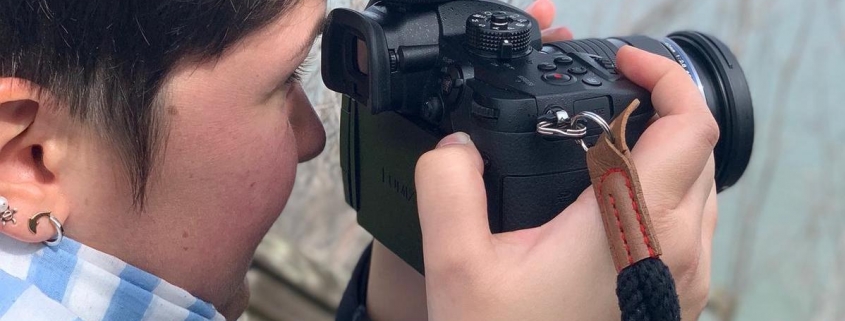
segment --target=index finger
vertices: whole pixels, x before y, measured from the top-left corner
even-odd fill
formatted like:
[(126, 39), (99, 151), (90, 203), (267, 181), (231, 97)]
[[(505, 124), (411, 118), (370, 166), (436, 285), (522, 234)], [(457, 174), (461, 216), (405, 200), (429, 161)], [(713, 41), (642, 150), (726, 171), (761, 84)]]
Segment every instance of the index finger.
[(672, 60), (625, 45), (618, 53), (618, 63), (620, 71), (629, 79), (652, 93), (651, 98), (655, 110), (661, 117), (647, 128), (632, 151), (632, 157), (637, 168), (648, 206), (655, 207), (656, 212), (666, 212), (659, 209), (674, 209), (689, 191), (692, 185), (703, 170), (719, 136), (719, 129), (702, 95), (687, 72)]
[(525, 9), (525, 11), (536, 19), (538, 23), (541, 30), (544, 30), (550, 28), (553, 22), (555, 15), (555, 7), (554, 3), (549, 0), (537, 0), (534, 2)]

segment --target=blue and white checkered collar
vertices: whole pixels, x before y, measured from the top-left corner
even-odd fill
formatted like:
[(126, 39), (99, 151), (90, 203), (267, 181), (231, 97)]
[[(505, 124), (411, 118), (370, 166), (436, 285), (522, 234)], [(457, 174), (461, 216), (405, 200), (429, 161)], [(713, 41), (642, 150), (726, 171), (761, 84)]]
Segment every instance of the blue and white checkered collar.
[(0, 321), (13, 320), (84, 320), (88, 321), (111, 320), (226, 320), (212, 305), (195, 297), (186, 291), (155, 276), (132, 266), (114, 257), (81, 244), (66, 237), (57, 247), (47, 247), (40, 244), (25, 244), (0, 234)]

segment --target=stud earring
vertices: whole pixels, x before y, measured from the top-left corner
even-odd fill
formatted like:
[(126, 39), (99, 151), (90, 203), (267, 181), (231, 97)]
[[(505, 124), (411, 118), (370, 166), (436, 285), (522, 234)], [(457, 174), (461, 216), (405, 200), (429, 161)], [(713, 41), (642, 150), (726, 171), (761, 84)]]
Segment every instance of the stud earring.
[(17, 209), (10, 208), (8, 201), (5, 197), (0, 196), (0, 223), (5, 227), (8, 222), (12, 222), (13, 225), (16, 225), (16, 220), (14, 216), (17, 212)]

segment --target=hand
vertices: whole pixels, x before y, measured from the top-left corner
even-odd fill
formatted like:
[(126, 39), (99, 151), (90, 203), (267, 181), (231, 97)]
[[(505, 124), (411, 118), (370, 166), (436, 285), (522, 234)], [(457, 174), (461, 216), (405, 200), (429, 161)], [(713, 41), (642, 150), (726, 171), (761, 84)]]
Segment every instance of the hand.
[(542, 34), (542, 39), (543, 43), (550, 42), (572, 40), (573, 38), (572, 32), (567, 27), (551, 27), (555, 17), (555, 4), (550, 0), (537, 0), (524, 10), (537, 20)]
[[(537, 228), (494, 235), (488, 229), (486, 195), (482, 178), (483, 164), (478, 152), (466, 134), (458, 133), (444, 138), (436, 149), (424, 155), (417, 164), (416, 179), (424, 248), (428, 313), (430, 320), (620, 320), (617, 298), (615, 294), (616, 272), (611, 259), (596, 199), (591, 188), (582, 193), (576, 202), (547, 224)], [(630, 47), (623, 47), (618, 54), (618, 67), (626, 77), (652, 92), (652, 102), (659, 116), (646, 130), (632, 152), (653, 224), (664, 252), (662, 259), (669, 267), (675, 279), (684, 320), (696, 320), (707, 301), (710, 273), (710, 256), (717, 209), (712, 150), (718, 139), (718, 128), (701, 95), (685, 71), (673, 61)]]
[[(384, 246), (376, 240), (373, 245), (367, 295), (367, 311), (371, 320), (398, 320), (409, 321), (428, 320), (426, 303), (425, 282), (422, 276)], [(541, 30), (543, 42), (565, 41), (572, 39), (572, 33), (565, 27), (551, 27), (555, 16), (555, 7), (551, 0), (537, 0), (524, 10), (536, 19)]]

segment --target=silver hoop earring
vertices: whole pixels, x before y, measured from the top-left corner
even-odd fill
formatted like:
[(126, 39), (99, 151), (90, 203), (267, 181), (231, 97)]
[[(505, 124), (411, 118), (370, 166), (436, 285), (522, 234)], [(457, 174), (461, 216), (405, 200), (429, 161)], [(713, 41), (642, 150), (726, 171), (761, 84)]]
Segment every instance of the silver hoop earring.
[(16, 225), (16, 220), (14, 216), (17, 212), (17, 209), (10, 208), (8, 201), (5, 197), (0, 196), (0, 223), (5, 227), (8, 222), (12, 222), (13, 225)]
[(30, 218), (28, 224), (29, 229), (32, 234), (37, 234), (37, 228), (38, 220), (43, 217), (47, 217), (50, 222), (52, 223), (56, 230), (56, 236), (43, 242), (48, 246), (56, 246), (62, 241), (64, 232), (61, 222), (52, 215), (51, 212), (40, 212)]

